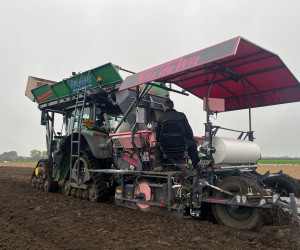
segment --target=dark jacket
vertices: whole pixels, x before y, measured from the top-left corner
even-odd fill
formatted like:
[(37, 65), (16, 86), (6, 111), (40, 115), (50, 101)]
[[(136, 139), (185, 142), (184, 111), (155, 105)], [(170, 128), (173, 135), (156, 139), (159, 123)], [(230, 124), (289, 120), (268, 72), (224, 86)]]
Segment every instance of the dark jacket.
[(173, 120), (181, 122), (183, 127), (185, 131), (186, 139), (189, 140), (194, 140), (193, 133), (193, 132), (184, 113), (180, 112), (178, 112), (174, 109), (167, 109), (162, 115), (158, 117), (158, 124), (156, 130), (156, 140), (159, 141), (160, 133), (162, 124), (164, 121), (168, 121)]

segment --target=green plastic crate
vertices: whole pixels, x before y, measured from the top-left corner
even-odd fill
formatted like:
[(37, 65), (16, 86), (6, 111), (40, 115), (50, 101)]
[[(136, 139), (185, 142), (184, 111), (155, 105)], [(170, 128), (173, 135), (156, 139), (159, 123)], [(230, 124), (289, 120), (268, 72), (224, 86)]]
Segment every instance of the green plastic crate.
[(38, 103), (43, 103), (57, 99), (57, 97), (55, 93), (49, 84), (46, 84), (32, 90), (31, 91), (35, 99)]
[(98, 77), (102, 78), (101, 86), (104, 86), (122, 81), (123, 80), (115, 68), (111, 63), (106, 64), (93, 69), (63, 80), (52, 85), (46, 84), (39, 87), (31, 90), (32, 93), (35, 99), (39, 104), (54, 100), (60, 98), (68, 96), (78, 92), (78, 88), (84, 89), (86, 84), (88, 85), (88, 89), (99, 87), (99, 83), (97, 81)]

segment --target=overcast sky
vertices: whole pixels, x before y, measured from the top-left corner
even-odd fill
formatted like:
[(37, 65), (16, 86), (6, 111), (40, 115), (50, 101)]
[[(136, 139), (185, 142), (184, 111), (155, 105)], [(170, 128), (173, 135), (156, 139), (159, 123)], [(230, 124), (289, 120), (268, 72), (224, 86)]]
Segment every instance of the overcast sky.
[[(252, 42), (279, 55), (298, 80), (300, 79), (300, 0), (248, 0), (163, 0), (87, 0), (83, 1), (69, 0), (0, 0), (0, 81), (0, 108), (1, 112), (0, 135), (0, 153), (16, 150), (19, 155), (28, 155), (31, 149), (45, 150), (45, 127), (40, 125), (40, 113), (36, 103), (31, 102), (24, 94), (28, 75), (58, 81), (70, 76), (72, 71), (84, 71), (111, 62), (120, 66), (137, 72), (240, 35)], [(261, 148), (263, 156), (285, 156), (300, 157), (300, 103), (253, 109), (253, 128), (256, 141)], [(204, 135), (205, 114), (202, 110), (202, 102), (196, 98), (172, 95), (176, 109), (185, 112), (192, 126), (195, 135)], [(248, 130), (248, 111), (221, 113), (214, 124), (241, 130)]]

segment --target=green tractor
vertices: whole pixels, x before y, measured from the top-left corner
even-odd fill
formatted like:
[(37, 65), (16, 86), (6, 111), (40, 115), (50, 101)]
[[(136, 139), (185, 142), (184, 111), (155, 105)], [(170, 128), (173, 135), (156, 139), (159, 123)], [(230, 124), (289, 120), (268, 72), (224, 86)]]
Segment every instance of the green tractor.
[[(112, 191), (113, 181), (109, 176), (96, 173), (91, 173), (86, 170), (99, 168), (104, 169), (110, 169), (112, 166), (111, 153), (112, 155), (112, 144), (108, 134), (110, 123), (121, 118), (122, 114), (120, 107), (116, 104), (113, 93), (118, 87), (122, 80), (116, 67), (109, 63), (86, 72), (78, 74), (73, 74), (73, 76), (60, 82), (54, 82), (34, 77), (29, 77), (27, 87), (27, 94), (32, 89), (32, 96), (28, 95), (32, 100), (37, 102), (41, 111), (41, 124), (46, 126), (46, 135), (48, 159), (44, 159), (39, 161), (32, 176), (31, 181), (32, 186), (45, 191), (52, 192), (56, 191), (60, 185), (64, 194), (94, 201), (102, 201), (108, 199), (108, 194)], [(62, 127), (60, 132), (56, 132), (54, 128), (56, 116), (60, 116), (57, 121), (62, 121)]]
[[(46, 138), (48, 159), (43, 159), (38, 162), (31, 179), (31, 186), (49, 192), (54, 192), (61, 188), (64, 195), (71, 195), (75, 197), (92, 201), (105, 201), (114, 195), (115, 188), (118, 183), (115, 176), (109, 173), (91, 172), (98, 169), (107, 170), (116, 168), (116, 164), (113, 164), (113, 142), (108, 134), (114, 131), (119, 132), (130, 131), (130, 124), (126, 122), (116, 129), (123, 115), (134, 102), (136, 91), (132, 89), (129, 91), (117, 92), (123, 80), (118, 70), (128, 71), (110, 63), (79, 74), (73, 73), (73, 77), (56, 82), (29, 76), (27, 85), (26, 94), (32, 101), (36, 101), (41, 112), (41, 125), (46, 126)], [(154, 85), (150, 92), (156, 96), (161, 104), (168, 96), (168, 92)], [(135, 111), (131, 110), (126, 120), (133, 124), (136, 118)], [(62, 123), (61, 131), (55, 132), (55, 123)]]

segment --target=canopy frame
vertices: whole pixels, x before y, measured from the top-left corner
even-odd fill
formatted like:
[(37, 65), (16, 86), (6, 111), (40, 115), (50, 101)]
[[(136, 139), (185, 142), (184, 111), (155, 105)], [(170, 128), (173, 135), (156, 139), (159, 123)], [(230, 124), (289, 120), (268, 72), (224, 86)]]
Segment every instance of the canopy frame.
[[(211, 155), (215, 152), (215, 148), (212, 145), (212, 138), (214, 134), (213, 129), (218, 129), (223, 127), (217, 126), (213, 126), (210, 120), (210, 116), (211, 112), (209, 103), (210, 97), (210, 91), (213, 85), (218, 83), (215, 82), (215, 77), (216, 79), (217, 74), (222, 74), (225, 78), (224, 73), (230, 75), (225, 77), (228, 77), (233, 78), (237, 83), (241, 82), (248, 105), (249, 126), (249, 130), (244, 138), (244, 140), (248, 137), (249, 142), (250, 141), (254, 141), (254, 137), (253, 135), (254, 131), (252, 131), (251, 105), (249, 100), (248, 93), (246, 89), (244, 81), (245, 79), (239, 77), (236, 73), (237, 72), (232, 71), (230, 69), (224, 70), (210, 70), (213, 72), (213, 76), (211, 80), (209, 81), (207, 90), (206, 95), (206, 115), (205, 132), (205, 136), (204, 136), (206, 143), (207, 141), (207, 146), (201, 149), (206, 153), (207, 156), (213, 156)], [(238, 139), (242, 139), (241, 138), (244, 132), (240, 131), (238, 131), (242, 133), (241, 134)]]
[[(244, 138), (253, 141), (252, 118), (251, 112), (252, 108), (296, 102), (300, 102), (300, 83), (294, 76), (279, 57), (279, 56), (252, 43), (241, 37), (237, 37), (227, 41), (187, 55), (127, 77), (120, 87), (119, 91), (142, 84), (149, 85), (154, 84), (153, 81), (160, 82), (160, 87), (165, 88), (166, 84), (174, 84), (178, 86), (183, 90), (179, 93), (190, 93), (202, 99), (206, 98), (206, 110), (205, 139), (207, 142), (207, 155), (211, 156), (213, 152), (212, 141), (212, 137), (216, 131), (222, 127), (212, 125), (210, 118), (211, 111), (209, 105), (209, 98), (224, 99), (225, 105), (224, 111), (231, 111), (235, 110), (248, 109), (249, 123), (249, 129)], [(237, 138), (242, 139), (243, 133)]]

